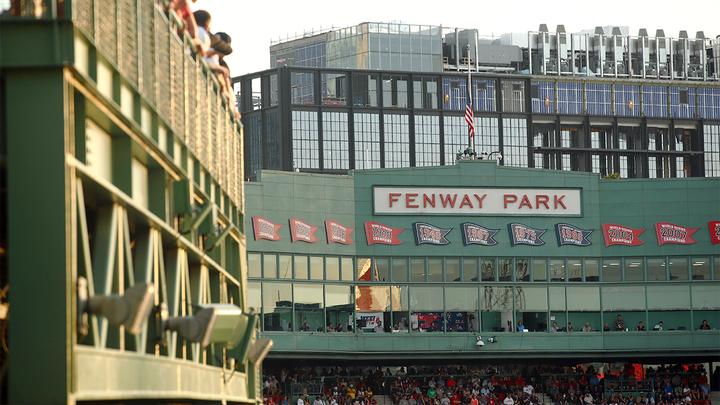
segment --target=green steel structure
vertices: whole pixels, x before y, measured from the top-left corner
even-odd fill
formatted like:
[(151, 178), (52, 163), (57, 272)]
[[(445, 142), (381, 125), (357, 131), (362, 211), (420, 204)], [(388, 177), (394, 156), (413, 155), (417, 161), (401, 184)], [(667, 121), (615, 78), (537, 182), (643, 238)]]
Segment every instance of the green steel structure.
[[(256, 316), (246, 303), (242, 127), (206, 64), (192, 53), (189, 36), (178, 37), (178, 15), (163, 12), (164, 5), (150, 0), (49, 0), (15, 2), (0, 18), (0, 138), (2, 142), (2, 269), (0, 273), (0, 304), (2, 389), (0, 403), (21, 404), (134, 403), (260, 403), (262, 399)], [(167, 329), (164, 319), (198, 315), (206, 308), (233, 308), (236, 323), (225, 326), (219, 318), (207, 330), (228, 327), (238, 345), (221, 345), (214, 334), (203, 343)], [(110, 295), (128, 297), (137, 287), (147, 285), (143, 308), (154, 308), (147, 318), (140, 317), (140, 333), (112, 324), (109, 317), (98, 315), (93, 303)], [(87, 280), (90, 316), (81, 301), (83, 280)], [(80, 325), (86, 316), (88, 329), (84, 334)]]
[[(597, 174), (499, 166), (494, 160), (459, 160), (452, 166), (351, 171), (348, 176), (259, 170), (256, 182), (246, 183), (246, 227), (248, 231), (248, 305), (263, 308), (263, 334), (276, 342), (267, 359), (280, 368), (289, 357), (311, 364), (409, 364), (525, 361), (544, 362), (619, 361), (660, 362), (683, 361), (715, 362), (720, 354), (720, 247), (720, 234), (720, 179), (716, 177), (676, 179), (601, 179)], [(494, 244), (464, 243), (467, 222), (497, 231)], [(667, 233), (661, 223), (669, 223), (688, 230), (694, 240), (677, 238), (670, 243), (657, 238)], [(607, 241), (614, 224), (635, 235)], [(522, 243), (521, 233), (534, 233), (536, 244)], [(624, 320), (627, 331), (613, 331), (618, 315)], [(559, 244), (563, 233), (581, 244)], [(711, 330), (698, 330), (703, 320), (707, 320)], [(573, 226), (570, 232), (556, 228), (563, 223)], [(664, 331), (652, 330), (662, 320)], [(526, 332), (518, 332), (518, 322), (522, 321)], [(641, 321), (647, 330), (634, 331)], [(593, 332), (581, 332), (587, 322)], [(527, 226), (510, 229), (513, 223)], [(603, 331), (606, 322), (612, 331)], [(555, 321), (559, 332), (551, 330)]]

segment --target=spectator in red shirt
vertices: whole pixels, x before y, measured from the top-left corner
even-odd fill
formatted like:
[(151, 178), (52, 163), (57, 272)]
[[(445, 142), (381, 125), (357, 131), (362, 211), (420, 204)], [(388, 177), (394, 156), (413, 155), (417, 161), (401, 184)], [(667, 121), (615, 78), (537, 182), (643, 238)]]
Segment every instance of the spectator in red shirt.
[[(169, 8), (175, 11), (180, 19), (184, 22), (185, 28), (193, 39), (197, 47), (200, 48), (200, 44), (198, 37), (197, 24), (189, 3), (188, 0), (174, 0), (170, 3)], [(178, 35), (182, 37), (182, 32), (178, 32)], [(203, 53), (199, 50), (198, 52), (202, 57)], [(191, 0), (194, 4), (196, 0)]]

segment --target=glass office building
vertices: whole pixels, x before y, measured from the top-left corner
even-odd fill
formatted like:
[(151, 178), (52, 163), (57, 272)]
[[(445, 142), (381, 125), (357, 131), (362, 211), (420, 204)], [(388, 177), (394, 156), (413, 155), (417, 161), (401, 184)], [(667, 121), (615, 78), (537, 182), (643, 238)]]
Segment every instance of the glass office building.
[(720, 41), (698, 32), (693, 39), (683, 30), (674, 38), (659, 30), (651, 37), (644, 28), (633, 37), (626, 27), (600, 27), (580, 33), (567, 33), (561, 24), (552, 32), (542, 23), (539, 30), (487, 39), (479, 36), (477, 31), (397, 23), (361, 23), (356, 26), (309, 33), (271, 45), (271, 69), (234, 79), (246, 132), (245, 173), (252, 180), (259, 169), (344, 174), (353, 169), (413, 167), (454, 164), (457, 153), (468, 146), (468, 128), (463, 116), (470, 97), (475, 118), (475, 151), (502, 156), (501, 165), (590, 172), (604, 176), (616, 174), (623, 178), (664, 178), (720, 176)]
[[(473, 73), (471, 81), (477, 152), (497, 152), (503, 156), (500, 165), (589, 172), (604, 176), (617, 173), (623, 178), (666, 178), (720, 176), (720, 87), (716, 82), (670, 81), (586, 77), (544, 76)], [(261, 169), (343, 174), (352, 169), (411, 167), (454, 164), (456, 154), (468, 146), (468, 126), (464, 120), (468, 82), (467, 74), (283, 67), (236, 78), (246, 130), (245, 160), (247, 177), (252, 178)]]

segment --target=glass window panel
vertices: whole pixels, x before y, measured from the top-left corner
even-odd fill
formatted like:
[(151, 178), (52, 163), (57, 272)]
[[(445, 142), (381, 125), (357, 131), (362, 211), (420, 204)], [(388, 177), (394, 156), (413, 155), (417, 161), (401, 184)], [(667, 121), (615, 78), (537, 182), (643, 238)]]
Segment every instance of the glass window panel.
[(353, 279), (353, 268), (354, 264), (352, 258), (345, 258), (345, 257), (341, 259), (341, 265), (342, 280), (345, 281), (352, 281)]
[(262, 308), (261, 282), (248, 282), (247, 286), (247, 304), (249, 308), (255, 308), (257, 309)]
[(294, 256), (295, 272), (295, 279), (308, 279), (308, 256)]
[(581, 312), (594, 311), (600, 311), (600, 299), (599, 288), (595, 286), (590, 287), (580, 286), (574, 286), (572, 287), (567, 287), (567, 306), (569, 311), (577, 311)]
[(409, 299), (408, 286), (391, 286), (391, 302), (392, 310), (396, 312), (399, 311), (407, 311), (409, 308), (408, 302)]
[(625, 258), (625, 281), (644, 281), (643, 258)]
[(263, 329), (267, 331), (290, 330), (292, 327), (292, 315), (291, 311), (292, 305), (292, 284), (288, 283), (263, 283), (263, 292), (262, 290), (264, 320)]
[(408, 266), (406, 258), (393, 258), (392, 263), (393, 268), (392, 269), (392, 273), (393, 281), (408, 282)]
[(648, 281), (664, 281), (667, 279), (666, 268), (666, 262), (665, 258), (647, 258), (647, 265)]
[(390, 309), (390, 286), (357, 286), (355, 290), (356, 294), (355, 307), (358, 312), (370, 312), (385, 311)]
[(498, 261), (498, 268), (499, 274), (498, 281), (512, 281), (512, 259), (508, 258), (499, 258)]
[(585, 280), (588, 282), (595, 282), (599, 281), (599, 259), (585, 259)]
[(714, 263), (713, 267), (714, 271), (714, 279), (716, 280), (720, 279), (720, 256), (714, 258)]
[(550, 261), (550, 273), (551, 281), (555, 281), (560, 282), (565, 281), (565, 260), (561, 259), (560, 260), (554, 259)]
[(319, 256), (310, 256), (310, 273), (311, 279), (316, 280), (322, 280), (324, 276), (323, 273), (323, 257)]
[(410, 291), (410, 303), (412, 312), (421, 311), (443, 311), (443, 286), (413, 286)]
[(516, 287), (515, 307), (517, 311), (529, 312), (548, 311), (548, 292), (546, 287), (534, 287), (525, 286), (521, 287)]
[(392, 302), (392, 326), (393, 324), (392, 332), (396, 333), (401, 332), (405, 333), (409, 332), (410, 326), (410, 322), (408, 319), (408, 314), (409, 290), (408, 286), (391, 286)]
[(344, 332), (351, 331), (347, 328), (352, 325), (353, 307), (353, 287), (342, 285), (325, 285), (325, 301), (327, 321), (333, 324), (336, 332)]
[(461, 281), (460, 266), (460, 259), (453, 258), (449, 258), (445, 260), (446, 270), (446, 279), (448, 282), (457, 281)]
[(313, 284), (302, 283), (293, 285), (294, 297), (295, 320), (305, 327), (306, 322), (311, 331), (321, 331), (325, 330), (324, 301), (323, 286), (319, 284)]
[(677, 285), (655, 284), (647, 286), (647, 306), (649, 311), (680, 310), (690, 310), (690, 291), (688, 285)]
[(474, 282), (478, 281), (478, 263), (477, 259), (471, 258), (463, 258), (463, 280), (466, 282)]
[(411, 281), (425, 281), (425, 259), (410, 259), (411, 267)]
[(482, 311), (498, 312), (512, 311), (513, 307), (513, 288), (505, 286), (486, 286), (482, 288)]
[(357, 281), (371, 281), (371, 262), (372, 262), (370, 258), (357, 258)]
[(296, 308), (305, 306), (306, 307), (311, 307), (317, 309), (321, 309), (324, 307), (323, 294), (323, 285), (319, 284), (310, 284), (302, 283), (293, 285), (294, 293), (294, 303)]
[(335, 257), (325, 257), (326, 275), (326, 279), (330, 281), (335, 281), (340, 280), (339, 258)]
[(428, 258), (428, 281), (433, 282), (442, 282), (443, 280), (442, 263), (442, 259), (438, 258)]
[(279, 258), (278, 274), (279, 278), (288, 279), (292, 278), (292, 256), (288, 255), (279, 255), (278, 260)]
[(475, 331), (474, 321), (476, 313), (478, 310), (478, 291), (477, 287), (447, 287), (445, 293), (445, 318), (447, 321), (447, 332), (460, 332)]
[(248, 277), (258, 278), (262, 277), (261, 268), (261, 254), (248, 254)]
[(568, 277), (569, 281), (574, 282), (583, 282), (582, 275), (582, 259), (568, 259), (567, 263), (568, 269)]
[(385, 258), (375, 258), (374, 263), (375, 261), (374, 281), (379, 281), (383, 282), (389, 280), (389, 259)]
[(565, 287), (560, 287), (551, 286), (549, 289), (549, 302), (551, 311), (566, 311), (566, 306)]
[(621, 281), (621, 268), (619, 259), (603, 259), (602, 264), (603, 262), (603, 281), (607, 282), (610, 281)]
[(495, 276), (495, 259), (481, 259), (481, 267), (482, 281), (496, 281)]
[(529, 277), (530, 277), (529, 263), (529, 259), (515, 259), (515, 273), (516, 281), (530, 281)]
[(464, 287), (450, 286), (446, 288), (445, 295), (445, 311), (466, 311), (473, 312), (478, 310), (478, 289), (475, 287)]
[(692, 306), (694, 310), (720, 310), (720, 285), (716, 283), (712, 284), (703, 284), (701, 285), (692, 285)]
[(534, 281), (547, 281), (547, 259), (533, 259), (533, 277)]
[(687, 257), (669, 257), (668, 264), (670, 276), (670, 280), (688, 280), (688, 261)]
[(645, 311), (645, 288), (642, 286), (623, 286), (607, 286), (602, 289), (603, 310), (612, 312), (619, 311)]
[(694, 280), (711, 280), (710, 265), (710, 257), (693, 257), (691, 266), (692, 278)]
[(265, 254), (263, 257), (264, 271), (264, 278), (277, 278), (277, 259), (276, 255)]

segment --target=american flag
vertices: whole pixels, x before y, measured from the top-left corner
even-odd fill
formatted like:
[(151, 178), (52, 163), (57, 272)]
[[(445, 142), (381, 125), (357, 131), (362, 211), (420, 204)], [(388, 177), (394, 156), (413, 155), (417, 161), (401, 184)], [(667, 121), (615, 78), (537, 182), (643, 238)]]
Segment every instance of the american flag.
[(473, 138), (475, 133), (474, 120), (473, 106), (472, 97), (472, 90), (471, 92), (472, 85), (470, 80), (468, 80), (467, 93), (467, 100), (465, 114), (465, 120), (469, 126), (469, 134), (470, 138)]

